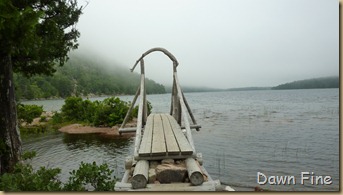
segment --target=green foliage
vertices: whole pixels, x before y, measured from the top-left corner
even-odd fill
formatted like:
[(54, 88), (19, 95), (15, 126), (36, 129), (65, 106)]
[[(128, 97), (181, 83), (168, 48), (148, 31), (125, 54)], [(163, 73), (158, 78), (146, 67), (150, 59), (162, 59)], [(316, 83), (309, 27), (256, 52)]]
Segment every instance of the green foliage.
[(3, 174), (0, 178), (0, 189), (6, 191), (61, 191), (61, 182), (57, 178), (58, 174), (62, 171), (58, 168), (48, 169), (44, 167), (40, 167), (40, 169), (35, 172), (30, 164), (17, 163), (14, 168), (13, 173), (7, 173)]
[[(116, 180), (112, 175), (114, 171), (109, 169), (108, 165), (106, 164), (97, 165), (96, 162), (88, 163), (81, 162), (80, 167), (76, 171), (74, 170), (70, 172), (70, 176), (67, 183), (63, 184), (59, 179), (59, 175), (61, 172), (61, 168), (52, 168), (40, 167), (36, 172), (30, 164), (22, 163), (17, 163), (11, 173), (5, 173), (0, 176), (0, 190), (5, 191), (12, 191), (16, 192), (23, 191), (85, 191), (89, 190), (98, 191), (113, 191)], [(22, 156), (23, 160), (31, 159), (37, 155), (35, 151), (24, 152)], [(88, 189), (89, 185), (94, 189)]]
[(127, 102), (121, 100), (117, 97), (110, 97), (112, 98), (107, 98), (101, 102), (97, 101), (94, 103), (97, 105), (93, 123), (94, 123), (95, 126), (103, 125), (108, 126), (114, 126), (114, 125), (122, 123), (129, 108), (129, 106)]
[(304, 89), (323, 88), (339, 88), (339, 77), (322, 77), (324, 78), (319, 78), (311, 79), (296, 81), (288, 83), (282, 84), (272, 88), (273, 89)]
[(36, 156), (36, 152), (34, 151), (26, 151), (22, 154), (21, 158), (22, 156), (22, 160), (26, 160), (34, 158)]
[(78, 45), (77, 40), (80, 34), (75, 28), (75, 25), (78, 21), (82, 8), (77, 7), (77, 0), (63, 0), (47, 1), (33, 0), (29, 1), (15, 0), (2, 0), (0, 4), (0, 41), (2, 45), (1, 57), (10, 55), (12, 60), (13, 66), (15, 72), (21, 72), (28, 76), (36, 74), (52, 74), (55, 70), (54, 66), (57, 61), (61, 67), (66, 62), (68, 52), (72, 49), (76, 49)]
[(29, 105), (19, 104), (18, 103), (17, 108), (18, 119), (28, 123), (30, 123), (32, 122), (34, 118), (40, 117), (43, 111), (43, 107), (41, 106), (33, 105)]
[[(96, 101), (92, 102), (89, 100), (84, 100), (80, 97), (69, 97), (65, 99), (65, 104), (62, 106), (61, 113), (56, 113), (53, 117), (53, 123), (72, 122), (82, 122), (95, 125), (96, 126), (113, 126), (122, 123), (131, 104), (121, 100), (117, 97), (113, 97), (107, 98), (102, 101)], [(138, 109), (137, 105), (133, 110), (131, 117), (137, 117)], [(148, 114), (150, 114), (152, 109), (152, 104), (148, 100)]]
[(114, 171), (109, 169), (107, 164), (97, 165), (96, 162), (91, 163), (87, 163), (81, 162), (81, 164), (78, 170), (70, 172), (69, 182), (65, 185), (64, 190), (69, 191), (83, 191), (85, 190), (85, 186), (90, 185), (94, 188), (94, 191), (112, 191), (114, 190), (115, 182), (115, 178), (111, 176)]
[[(85, 96), (90, 95), (106, 95), (129, 94), (134, 94), (140, 82), (140, 76), (136, 73), (132, 73), (125, 69), (119, 66), (113, 66), (109, 62), (97, 61), (86, 56), (82, 56), (72, 55), (70, 59), (65, 66), (56, 68), (57, 70), (52, 77), (39, 75), (28, 78), (25, 77), (21, 74), (14, 74), (14, 81), (16, 89), (16, 94), (19, 99), (31, 99), (48, 98), (61, 97), (63, 98), (74, 95), (81, 95)], [(165, 93), (164, 86), (146, 78), (146, 86), (148, 94), (158, 94)]]

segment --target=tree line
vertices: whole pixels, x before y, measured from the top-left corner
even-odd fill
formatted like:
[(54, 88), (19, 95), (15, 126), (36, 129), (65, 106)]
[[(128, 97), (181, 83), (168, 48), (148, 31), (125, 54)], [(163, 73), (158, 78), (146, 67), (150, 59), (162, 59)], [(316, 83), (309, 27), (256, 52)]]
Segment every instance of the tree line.
[(339, 77), (337, 76), (333, 76), (331, 77), (326, 77), (309, 79), (303, 80), (295, 81), (288, 83), (282, 84), (275, 87), (273, 87), (271, 88), (277, 90), (286, 89), (305, 89), (324, 88), (339, 88)]
[[(82, 55), (77, 55), (73, 54), (68, 61), (63, 67), (57, 67), (57, 71), (52, 76), (42, 75), (37, 75), (29, 78), (24, 76), (20, 73), (14, 74), (14, 79), (16, 90), (16, 95), (17, 99), (32, 99), (55, 98), (64, 98), (73, 95), (85, 96), (92, 95), (108, 95), (127, 94), (131, 95), (135, 93), (140, 83), (140, 78), (139, 74), (130, 72), (129, 70), (119, 66), (112, 65), (108, 62), (99, 60), (93, 60)], [(158, 94), (165, 93), (165, 89), (163, 85), (159, 84), (152, 80), (146, 79), (147, 94)]]

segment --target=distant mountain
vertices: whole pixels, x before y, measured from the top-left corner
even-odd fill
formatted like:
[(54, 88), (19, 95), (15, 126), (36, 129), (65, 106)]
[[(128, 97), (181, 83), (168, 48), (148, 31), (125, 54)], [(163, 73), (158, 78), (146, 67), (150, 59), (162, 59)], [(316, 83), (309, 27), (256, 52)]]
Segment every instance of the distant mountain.
[[(14, 74), (14, 80), (17, 99), (33, 99), (56, 98), (64, 98), (72, 95), (91, 96), (109, 95), (130, 94), (135, 94), (140, 82), (140, 75), (137, 73), (131, 73), (127, 67), (127, 69), (117, 65), (115, 65), (111, 62), (107, 62), (98, 57), (78, 54), (70, 55), (70, 60), (62, 67), (57, 67), (57, 71), (51, 76), (38, 75), (30, 78), (26, 78), (20, 74)], [(148, 94), (157, 93), (165, 93), (164, 86), (146, 78), (146, 88)]]
[(339, 77), (337, 76), (333, 76), (329, 77), (325, 77), (309, 79), (296, 81), (291, 82), (283, 84), (277, 86), (272, 88), (272, 89), (276, 90), (287, 89), (304, 89), (323, 88), (339, 88)]
[[(187, 86), (183, 86), (181, 87), (183, 92), (210, 92), (219, 91), (223, 91), (223, 89), (212, 88), (206, 87), (199, 87)], [(167, 93), (171, 93), (172, 89), (172, 86), (164, 86)]]

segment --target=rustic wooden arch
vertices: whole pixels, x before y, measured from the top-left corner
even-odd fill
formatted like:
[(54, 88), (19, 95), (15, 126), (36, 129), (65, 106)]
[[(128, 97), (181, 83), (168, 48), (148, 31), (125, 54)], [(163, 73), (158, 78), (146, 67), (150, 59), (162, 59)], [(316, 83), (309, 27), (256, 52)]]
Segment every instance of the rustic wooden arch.
[[(177, 60), (174, 55), (164, 48), (159, 47), (155, 47), (155, 48), (150, 49), (144, 53), (142, 55), (136, 62), (132, 68), (130, 69), (132, 73), (133, 71), (139, 62), (141, 62), (145, 56), (146, 56), (153, 52), (159, 51), (163, 53), (167, 56), (168, 56), (171, 61), (173, 62), (173, 68), (174, 72), (176, 72), (176, 68), (179, 64)], [(144, 68), (142, 71), (144, 72)]]

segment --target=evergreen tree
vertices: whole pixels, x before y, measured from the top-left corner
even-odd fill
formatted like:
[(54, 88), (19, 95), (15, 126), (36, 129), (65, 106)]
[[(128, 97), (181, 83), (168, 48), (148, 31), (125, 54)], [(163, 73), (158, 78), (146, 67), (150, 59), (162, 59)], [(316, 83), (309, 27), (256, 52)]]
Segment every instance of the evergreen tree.
[(18, 127), (16, 105), (13, 80), (13, 72), (19, 72), (29, 77), (36, 74), (44, 74), (51, 75), (55, 70), (54, 64), (62, 66), (68, 59), (67, 55), (70, 50), (78, 48), (77, 39), (80, 35), (75, 26), (82, 12), (82, 7), (77, 7), (77, 0), (0, 0), (0, 43), (1, 47), (0, 52), (0, 118), (0, 174), (11, 171), (20, 158), (21, 148), (21, 141)]

